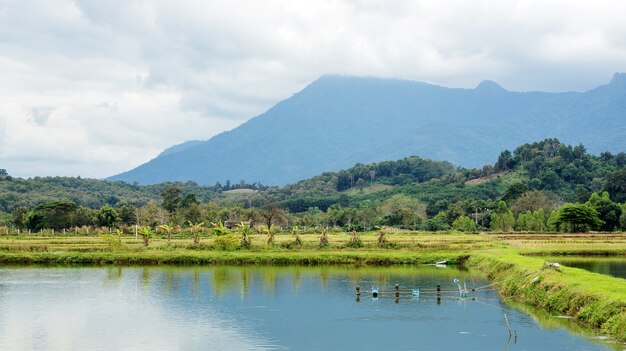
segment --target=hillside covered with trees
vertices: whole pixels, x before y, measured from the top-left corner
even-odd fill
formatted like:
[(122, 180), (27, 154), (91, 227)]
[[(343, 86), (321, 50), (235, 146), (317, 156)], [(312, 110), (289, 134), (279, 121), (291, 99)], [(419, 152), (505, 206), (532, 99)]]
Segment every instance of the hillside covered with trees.
[(190, 223), (236, 223), (244, 221), (257, 226), (302, 227), (331, 227), (361, 231), (386, 226), (415, 230), (510, 231), (610, 231), (626, 229), (626, 154), (605, 152), (597, 156), (588, 153), (583, 145), (572, 146), (563, 144), (556, 139), (545, 140), (503, 151), (494, 164), (477, 169), (458, 168), (447, 162), (411, 157), (398, 160), (356, 165), (338, 172), (327, 172), (315, 177), (282, 187), (268, 187), (244, 182), (206, 187), (192, 183), (166, 183), (149, 186), (131, 185), (124, 183), (75, 178), (44, 178), (24, 179), (12, 178), (5, 172), (0, 178), (0, 220), (3, 225), (33, 230), (90, 226), (115, 227), (122, 225), (186, 225)]

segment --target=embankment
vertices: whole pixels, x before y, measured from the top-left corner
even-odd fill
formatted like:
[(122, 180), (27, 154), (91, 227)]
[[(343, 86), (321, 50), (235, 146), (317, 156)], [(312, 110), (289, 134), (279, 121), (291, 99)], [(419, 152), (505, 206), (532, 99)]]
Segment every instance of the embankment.
[(569, 315), (578, 321), (618, 340), (626, 341), (626, 283), (621, 279), (588, 272), (580, 269), (566, 267), (554, 268), (544, 268), (544, 260), (540, 258), (520, 256), (514, 252), (500, 252), (478, 253), (472, 255), (467, 262), (467, 266), (484, 272), (492, 282), (503, 282), (496, 285), (502, 295), (515, 301), (533, 305), (560, 315)]

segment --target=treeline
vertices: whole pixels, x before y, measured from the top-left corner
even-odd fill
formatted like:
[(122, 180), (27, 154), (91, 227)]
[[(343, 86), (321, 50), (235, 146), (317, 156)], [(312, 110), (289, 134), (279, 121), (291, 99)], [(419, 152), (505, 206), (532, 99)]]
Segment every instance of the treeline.
[(152, 202), (140, 207), (125, 203), (114, 206), (105, 205), (97, 210), (81, 207), (66, 201), (55, 201), (39, 205), (31, 209), (19, 207), (6, 219), (4, 224), (14, 228), (35, 231), (47, 229), (61, 230), (79, 227), (100, 227), (128, 229), (136, 225), (155, 228), (164, 225), (183, 228), (193, 226), (199, 223), (217, 225), (232, 228), (242, 222), (256, 228), (336, 228), (348, 231), (367, 231), (386, 226), (413, 230), (436, 231), (456, 230), (466, 232), (490, 231), (499, 232), (523, 231), (528, 232), (555, 232), (616, 231), (626, 229), (626, 204), (613, 202), (608, 193), (593, 193), (587, 201), (581, 204), (559, 204), (558, 199), (542, 191), (528, 191), (509, 203), (502, 200), (466, 200), (452, 203), (432, 216), (427, 215), (427, 204), (406, 195), (397, 194), (379, 203), (366, 201), (358, 207), (345, 207), (339, 204), (333, 204), (325, 211), (313, 207), (302, 213), (290, 213), (277, 205), (267, 205), (260, 208), (244, 208), (240, 206), (224, 207), (212, 202), (201, 204), (193, 194), (183, 195), (180, 188), (171, 185), (162, 192), (160, 203)]
[[(0, 223), (21, 228), (64, 228), (68, 226), (110, 226), (129, 225), (155, 226), (167, 224), (183, 226), (193, 223), (236, 223), (243, 221), (259, 226), (339, 227), (348, 230), (369, 230), (383, 225), (415, 230), (512, 231), (603, 231), (624, 230), (624, 204), (626, 200), (626, 154), (605, 152), (598, 156), (588, 154), (582, 145), (572, 147), (561, 143), (556, 139), (547, 139), (540, 142), (522, 145), (513, 151), (504, 150), (494, 164), (478, 169), (456, 168), (449, 163), (410, 157), (400, 160), (357, 165), (347, 170), (323, 173), (319, 176), (280, 188), (242, 182), (237, 185), (229, 184), (204, 187), (191, 182), (142, 186), (76, 178), (36, 178), (27, 180), (13, 179), (6, 175), (0, 177), (0, 189), (10, 189), (0, 194)], [(225, 189), (249, 188), (257, 191), (227, 195)], [(49, 215), (64, 219), (63, 223), (45, 220)]]
[(86, 179), (79, 177), (37, 177), (26, 179), (11, 177), (4, 169), (0, 173), (0, 212), (10, 213), (19, 207), (33, 208), (41, 204), (61, 200), (73, 203), (78, 206), (90, 209), (98, 209), (105, 205), (114, 207), (123, 204), (130, 204), (136, 206), (143, 206), (152, 201), (159, 202), (161, 194), (167, 187), (176, 186), (185, 194), (194, 194), (200, 202), (219, 201), (225, 198), (223, 192), (230, 190), (243, 189), (263, 190), (268, 188), (260, 183), (247, 183), (243, 181), (233, 184), (228, 181), (223, 185), (218, 182), (213, 186), (201, 186), (194, 182), (172, 182), (149, 185), (130, 184), (119, 181), (114, 182), (94, 179)]

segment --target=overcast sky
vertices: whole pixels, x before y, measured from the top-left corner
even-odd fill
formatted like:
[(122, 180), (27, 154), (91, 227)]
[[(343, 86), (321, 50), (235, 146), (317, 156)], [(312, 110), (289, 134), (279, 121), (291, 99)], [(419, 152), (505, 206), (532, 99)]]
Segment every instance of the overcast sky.
[(452, 87), (473, 87), (486, 78), (496, 81), (508, 90), (583, 91), (608, 82), (615, 71), (626, 71), (626, 1), (418, 1), (384, 0), (186, 1), (125, 0), (59, 1), (0, 0), (0, 166), (16, 177), (63, 175), (103, 178), (134, 167), (153, 158), (166, 147), (191, 139), (207, 139), (222, 131), (229, 130), (292, 95), (323, 74), (334, 74), (388, 77), (424, 81)]

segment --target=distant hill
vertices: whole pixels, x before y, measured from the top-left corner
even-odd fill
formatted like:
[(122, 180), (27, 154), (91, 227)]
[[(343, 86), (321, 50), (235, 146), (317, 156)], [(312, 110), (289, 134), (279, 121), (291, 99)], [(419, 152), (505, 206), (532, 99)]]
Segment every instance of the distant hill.
[(167, 181), (194, 181), (200, 184), (243, 180), (271, 185), (282, 185), (310, 177), (325, 171), (338, 170), (356, 164), (403, 158), (411, 155), (438, 160), (446, 160), (463, 167), (479, 167), (492, 161), (504, 149), (511, 149), (523, 143), (553, 137), (570, 144), (584, 143), (590, 152), (626, 150), (626, 74), (615, 74), (610, 83), (583, 93), (509, 92), (492, 81), (484, 81), (474, 89), (448, 88), (414, 81), (336, 76), (323, 76), (298, 93), (231, 131), (222, 133), (204, 142), (195, 141), (171, 148), (147, 163), (109, 179), (151, 184)]

